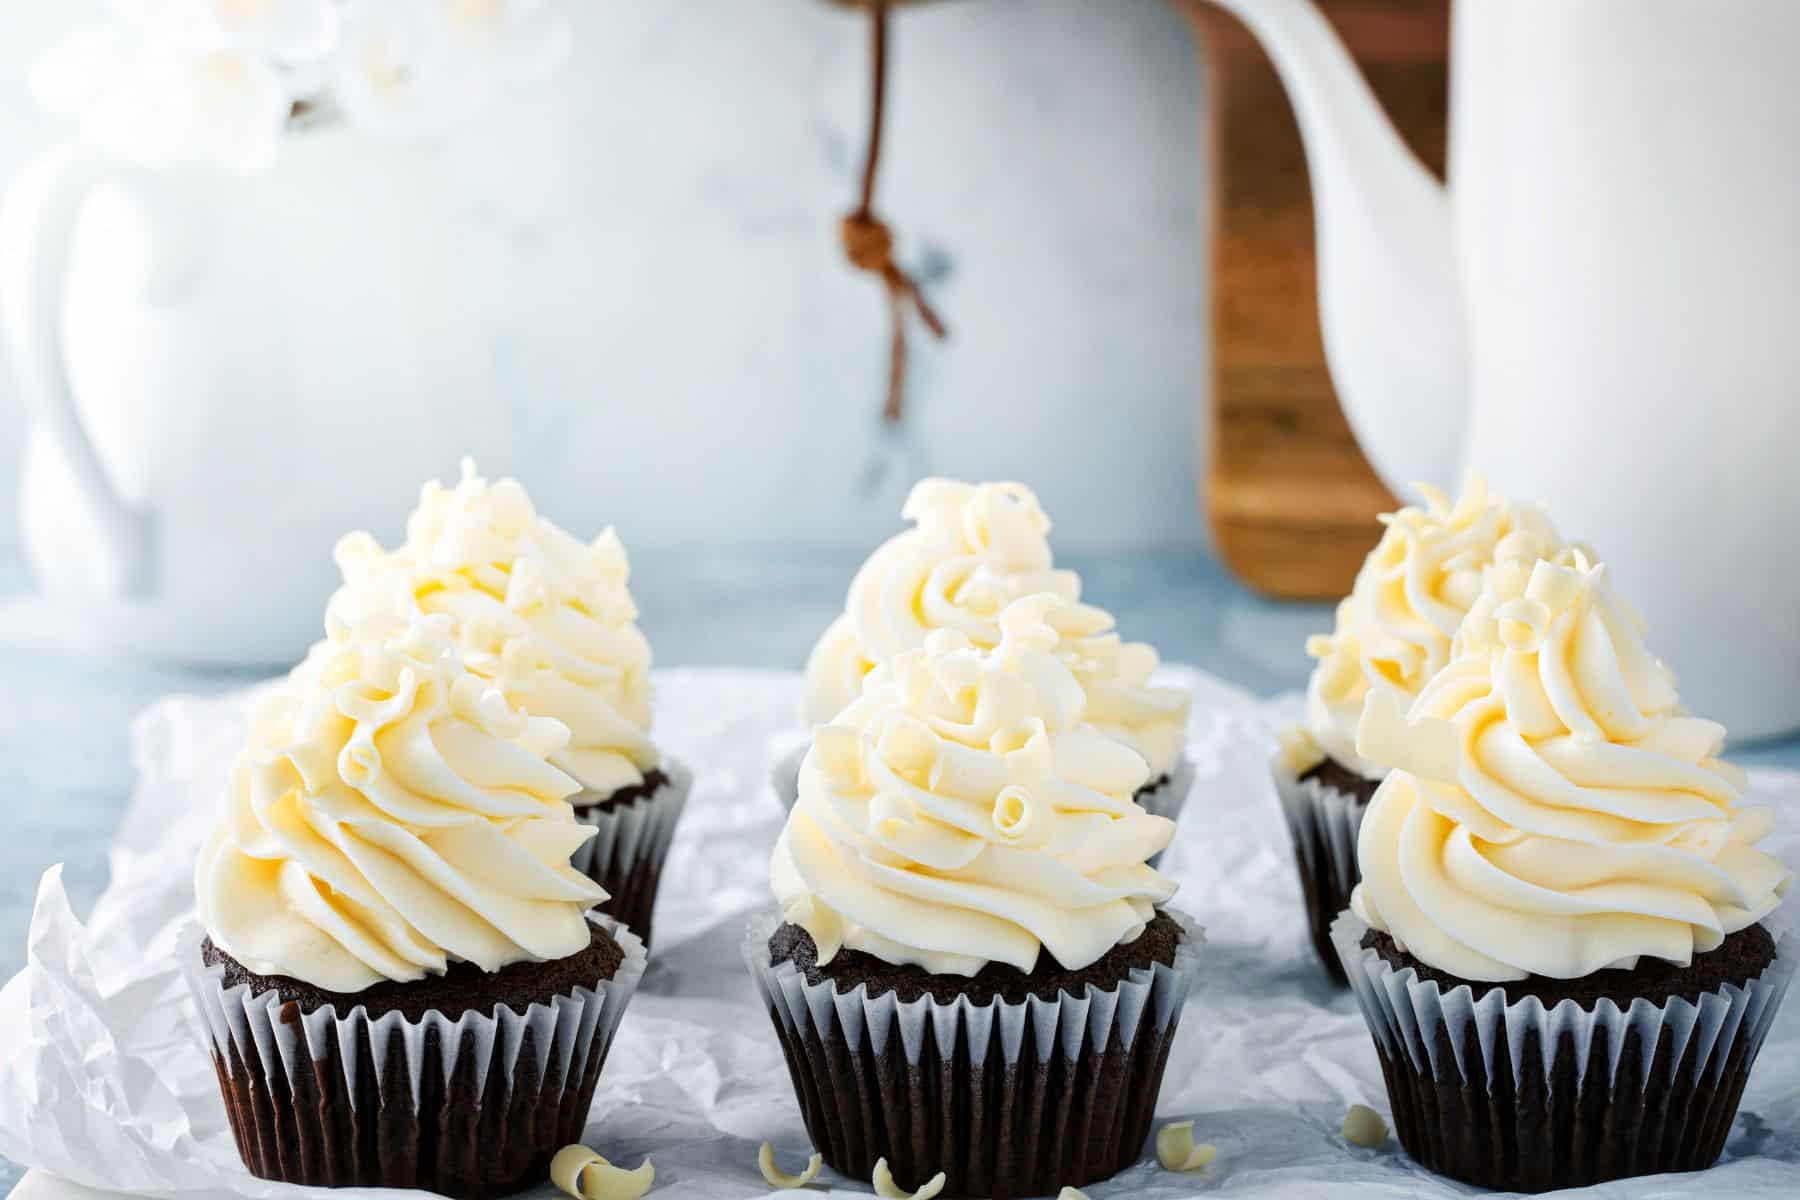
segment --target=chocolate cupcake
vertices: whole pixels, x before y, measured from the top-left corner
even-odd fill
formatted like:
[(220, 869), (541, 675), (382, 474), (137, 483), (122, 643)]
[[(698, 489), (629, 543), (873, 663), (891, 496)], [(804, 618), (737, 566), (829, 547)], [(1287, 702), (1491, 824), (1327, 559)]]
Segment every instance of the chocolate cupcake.
[(1642, 621), (1613, 593), (1604, 571), (1576, 552), (1570, 565), (1500, 563), (1460, 631), (1452, 660), (1423, 690), (1407, 715), (1390, 696), (1371, 697), (1357, 743), (1367, 756), (1392, 768), (1365, 815), (1358, 848), (1363, 880), (1331, 935), (1373, 1034), (1401, 1143), (1432, 1170), (1485, 1188), (1533, 1192), (1710, 1165), (1724, 1148), (1747, 1077), (1795, 969), (1795, 945), (1773, 918), (1791, 873), (1754, 844), (1774, 826), (1769, 810), (1741, 805), (1742, 774), (1719, 759), (1726, 731), (1681, 709), (1671, 674), (1644, 647)]
[(578, 819), (596, 830), (574, 861), (610, 895), (601, 910), (624, 922), (648, 944), (659, 878), (692, 783), (688, 770), (662, 755), (651, 740), (650, 646), (637, 626), (626, 552), (612, 529), (583, 544), (538, 514), (521, 485), (507, 478), (489, 485), (467, 461), (456, 487), (427, 483), (400, 548), (387, 553), (366, 533), (351, 534), (336, 549), (346, 585), (332, 598), (331, 609), (347, 622), (371, 612), (449, 615), (459, 654), (472, 672), (501, 691), (510, 703), (534, 715), (553, 717), (568, 727), (571, 738), (553, 762), (582, 785), (571, 801)]
[(800, 773), (800, 798), (777, 845), (771, 876), (781, 912), (752, 923), (744, 950), (781, 1042), (808, 1132), (827, 1163), (847, 1177), (866, 1178), (883, 1157), (902, 1186), (918, 1186), (942, 1170), (948, 1195), (1041, 1195), (1107, 1178), (1138, 1159), (1150, 1128), (1164, 1068), (1198, 958), (1200, 933), (1185, 917), (1164, 907), (1176, 887), (1147, 863), (1171, 838), (1174, 825), (1131, 801), (1150, 773), (1142, 756), (1086, 721), (1087, 696), (1061, 643), (1082, 625), (1078, 606), (1049, 594), (1013, 602), (1000, 616), (998, 645), (983, 649), (960, 632), (939, 629), (872, 672), (859, 699), (817, 731)]
[(1455, 504), (1435, 488), (1421, 487), (1426, 507), (1407, 507), (1381, 517), (1387, 530), (1360, 570), (1352, 591), (1337, 607), (1334, 633), (1310, 638), (1306, 649), (1318, 662), (1308, 682), (1304, 723), (1283, 733), (1271, 774), (1292, 837), (1311, 941), (1328, 974), (1339, 985), (1346, 983), (1329, 931), (1358, 881), (1355, 849), (1362, 816), (1386, 772), (1356, 750), (1356, 726), (1370, 692), (1388, 694), (1404, 706), (1448, 659), (1454, 634), (1478, 594), (1488, 567), (1497, 561), (1530, 561), (1567, 553), (1552, 524), (1540, 510), (1490, 495), (1480, 474), (1470, 473)]
[[(808, 658), (803, 716), (809, 727), (829, 722), (858, 697), (865, 677), (879, 664), (900, 653), (920, 648), (933, 629), (955, 629), (979, 648), (992, 648), (1000, 641), (999, 615), (1007, 604), (1026, 596), (1045, 593), (1078, 602), (1082, 585), (1076, 572), (1055, 568), (1048, 538), (1051, 524), (1034, 494), (1021, 483), (969, 483), (929, 477), (913, 487), (901, 515), (915, 525), (880, 546), (857, 572), (848, 593), (845, 612), (825, 632)], [(1190, 697), (1181, 689), (1150, 684), (1160, 659), (1148, 644), (1122, 642), (1108, 613), (1082, 604), (1071, 609), (1061, 651), (1087, 693), (1087, 722), (1144, 756), (1150, 775), (1134, 799), (1149, 812), (1175, 819), (1191, 789), (1192, 771), (1184, 752)], [(802, 747), (777, 757), (771, 772), (778, 797), (791, 809), (795, 798)]]
[(262, 1178), (307, 1185), (423, 1188), (465, 1198), (503, 1195), (541, 1181), (556, 1149), (579, 1137), (611, 1041), (646, 963), (641, 941), (616, 921), (590, 912), (605, 892), (569, 864), (570, 853), (593, 836), (566, 804), (580, 786), (550, 761), (566, 746), (569, 731), (554, 719), (525, 716), (463, 667), (452, 645), (447, 616), (396, 623), (377, 618), (333, 630), (254, 717), (249, 743), (233, 769), (222, 822), (201, 853), (195, 875), (200, 925), (179, 940), (180, 966), (201, 1014), (230, 1125), (246, 1168)]

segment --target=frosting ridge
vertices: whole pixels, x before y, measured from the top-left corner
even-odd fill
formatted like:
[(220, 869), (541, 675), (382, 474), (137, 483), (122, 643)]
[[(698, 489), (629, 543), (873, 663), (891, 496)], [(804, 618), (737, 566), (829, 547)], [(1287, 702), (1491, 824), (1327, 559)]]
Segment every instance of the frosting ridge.
[[(1333, 633), (1309, 638), (1306, 651), (1317, 660), (1306, 689), (1303, 734), (1314, 761), (1325, 755), (1369, 779), (1379, 779), (1384, 771), (1356, 750), (1357, 729), (1367, 695), (1381, 691), (1405, 706), (1448, 660), (1454, 635), (1479, 594), (1488, 568), (1496, 562), (1529, 562), (1565, 553), (1565, 548), (1547, 515), (1535, 506), (1510, 502), (1489, 492), (1482, 475), (1470, 471), (1455, 502), (1435, 487), (1418, 485), (1425, 503), (1380, 516), (1385, 532), (1360, 569), (1351, 591), (1337, 606)], [(1289, 754), (1290, 762), (1299, 762), (1298, 751)]]
[(571, 737), (554, 761), (597, 798), (640, 783), (661, 758), (651, 738), (650, 645), (636, 624), (637, 610), (629, 591), (629, 561), (623, 545), (610, 527), (591, 543), (581, 542), (537, 513), (524, 488), (511, 478), (488, 484), (465, 460), (461, 480), (452, 487), (427, 483), (400, 548), (388, 553), (366, 532), (342, 538), (335, 555), (346, 582), (329, 604), (336, 618), (350, 624), (369, 614), (442, 614), (451, 618), (452, 635), (470, 671), (499, 689), (516, 708), (562, 721)]
[(846, 947), (938, 973), (971, 975), (991, 961), (1031, 970), (1042, 947), (1067, 968), (1085, 967), (1119, 943), (1136, 938), (1176, 887), (1146, 863), (1173, 837), (1173, 823), (1147, 813), (1131, 799), (1150, 774), (1144, 757), (1087, 721), (1089, 695), (1067, 660), (1068, 641), (1092, 636), (1106, 615), (1049, 592), (1013, 601), (998, 616), (998, 644), (984, 648), (959, 629), (934, 629), (918, 649), (903, 651), (869, 673), (860, 697), (816, 732), (801, 769), (799, 798), (775, 850), (771, 880), (786, 917), (812, 935), (824, 964)]
[[(806, 662), (804, 716), (812, 725), (828, 722), (859, 697), (864, 679), (876, 666), (903, 652), (920, 648), (932, 631), (945, 628), (960, 633), (975, 647), (992, 648), (1001, 642), (1000, 615), (1009, 603), (1046, 592), (1075, 603), (1082, 588), (1077, 573), (1055, 567), (1048, 537), (1052, 525), (1034, 493), (1021, 483), (970, 483), (930, 477), (915, 484), (901, 514), (915, 525), (889, 539), (866, 560), (851, 583), (844, 613), (827, 628)], [(1064, 646), (1089, 695), (1091, 721), (1147, 757), (1153, 780), (1170, 772), (1184, 745), (1189, 698), (1181, 689), (1153, 686), (1148, 681), (1159, 660), (1147, 644), (1121, 642), (1109, 616), (1085, 641)]]
[(524, 959), (552, 960), (578, 952), (590, 943), (586, 912), (607, 894), (570, 866), (570, 854), (595, 831), (576, 822), (567, 800), (580, 786), (549, 760), (567, 743), (568, 730), (554, 719), (527, 716), (462, 667), (451, 641), (447, 616), (400, 621), (372, 619), (352, 628), (333, 621), (331, 633), (254, 713), (246, 747), (232, 768), (221, 822), (199, 856), (195, 878), (200, 919), (213, 941), (255, 973), (288, 975), (332, 991), (355, 992), (381, 980), (414, 981), (463, 959), (490, 971)]
[(1424, 962), (1464, 979), (1499, 982), (1533, 975), (1570, 979), (1608, 968), (1632, 968), (1643, 955), (1683, 964), (1773, 911), (1792, 877), (1783, 864), (1754, 846), (1774, 825), (1769, 809), (1740, 804), (1744, 775), (1720, 758), (1726, 731), (1681, 709), (1672, 674), (1644, 646), (1644, 621), (1614, 592), (1605, 570), (1577, 550), (1569, 561), (1497, 564), (1457, 636), (1454, 657), (1405, 711), (1392, 693), (1372, 692), (1360, 728), (1358, 747), (1370, 760), (1393, 768), (1365, 815), (1357, 849), (1363, 881), (1352, 897), (1353, 911)]

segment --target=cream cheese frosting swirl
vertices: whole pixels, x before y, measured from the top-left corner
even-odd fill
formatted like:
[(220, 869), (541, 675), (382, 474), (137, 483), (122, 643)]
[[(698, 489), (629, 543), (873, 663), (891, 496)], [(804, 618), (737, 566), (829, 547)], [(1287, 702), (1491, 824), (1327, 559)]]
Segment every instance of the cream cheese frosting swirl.
[(650, 645), (636, 624), (637, 610), (628, 589), (629, 564), (623, 545), (610, 527), (591, 543), (581, 542), (538, 514), (523, 487), (511, 478), (489, 484), (465, 461), (461, 481), (452, 488), (428, 482), (399, 549), (389, 554), (367, 533), (354, 533), (341, 540), (335, 554), (346, 583), (331, 600), (331, 610), (349, 624), (371, 613), (448, 615), (460, 653), (471, 671), (499, 689), (510, 703), (534, 715), (554, 717), (568, 727), (571, 737), (554, 762), (581, 783), (584, 796), (598, 798), (640, 783), (661, 758), (651, 738)]
[(799, 798), (775, 850), (771, 881), (786, 918), (811, 934), (824, 964), (845, 947), (942, 974), (972, 975), (992, 961), (1030, 971), (1044, 949), (1066, 968), (1079, 969), (1140, 934), (1176, 886), (1146, 863), (1173, 837), (1173, 823), (1142, 810), (1131, 798), (1150, 772), (1142, 756), (1088, 722), (1088, 696), (1063, 653), (1065, 640), (1092, 635), (1100, 614), (1050, 593), (1014, 601), (999, 614), (997, 645), (986, 649), (958, 629), (933, 630), (920, 648), (901, 652), (868, 675), (862, 695), (829, 724), (820, 725), (801, 768)]
[(1303, 727), (1287, 740), (1290, 764), (1303, 770), (1324, 755), (1368, 779), (1381, 779), (1384, 769), (1356, 752), (1357, 726), (1369, 693), (1386, 692), (1404, 707), (1446, 663), (1458, 627), (1478, 596), (1488, 567), (1495, 562), (1530, 562), (1565, 552), (1549, 518), (1535, 506), (1513, 503), (1489, 493), (1481, 474), (1470, 472), (1455, 503), (1436, 488), (1420, 485), (1425, 507), (1408, 506), (1380, 518), (1386, 530), (1361, 567), (1350, 594), (1337, 606), (1334, 633), (1310, 638), (1306, 651), (1318, 660), (1307, 684)]
[(1377, 793), (1362, 823), (1358, 852), (1363, 881), (1352, 897), (1353, 911), (1425, 963), (1465, 980), (1502, 981), (1533, 975), (1572, 979), (1606, 968), (1630, 968), (1646, 956), (1684, 965), (1773, 910), (1792, 876), (1780, 862), (1753, 845), (1774, 825), (1769, 809), (1742, 805), (1743, 774), (1720, 759), (1725, 729), (1682, 712), (1671, 673), (1644, 647), (1644, 623), (1612, 590), (1605, 571), (1577, 551), (1569, 564), (1508, 562), (1497, 566), (1458, 636), (1455, 656), (1405, 713), (1391, 692), (1371, 694), (1358, 745), (1369, 760), (1394, 768)]
[(1103, 610), (1089, 605), (1076, 605), (1080, 618), (1067, 622), (1057, 652), (1083, 687), (1086, 701), (1084, 719), (1101, 732), (1136, 751), (1148, 764), (1148, 784), (1153, 785), (1170, 775), (1184, 748), (1191, 697), (1183, 688), (1154, 685), (1149, 681), (1160, 663), (1158, 653), (1146, 643), (1124, 642), (1113, 628), (1113, 618)]
[[(849, 589), (845, 613), (827, 627), (807, 662), (804, 715), (809, 724), (827, 723), (859, 696), (864, 678), (879, 664), (905, 651), (919, 649), (934, 629), (953, 629), (978, 648), (993, 648), (1001, 639), (999, 616), (1010, 602), (1045, 592), (1072, 602), (1079, 600), (1081, 584), (1076, 572), (1055, 568), (1048, 537), (1052, 525), (1030, 488), (1011, 482), (973, 484), (929, 477), (914, 485), (901, 514), (915, 526), (889, 539), (860, 567)], [(1064, 647), (1089, 694), (1090, 720), (1146, 757), (1153, 780), (1169, 773), (1184, 746), (1189, 697), (1182, 689), (1150, 686), (1149, 679), (1159, 660), (1149, 645), (1120, 641), (1108, 616), (1105, 625), (1081, 643)]]
[(198, 858), (196, 888), (200, 920), (214, 942), (253, 972), (291, 976), (334, 992), (355, 992), (383, 980), (413, 981), (465, 960), (491, 972), (517, 961), (558, 959), (585, 949), (591, 939), (585, 913), (607, 894), (570, 865), (570, 856), (595, 830), (576, 821), (566, 800), (580, 785), (549, 761), (567, 743), (568, 729), (549, 717), (528, 717), (461, 666), (449, 637), (449, 619), (439, 615), (400, 623), (376, 619), (350, 629), (334, 621), (332, 631), (254, 715), (247, 745), (231, 771), (222, 821)]

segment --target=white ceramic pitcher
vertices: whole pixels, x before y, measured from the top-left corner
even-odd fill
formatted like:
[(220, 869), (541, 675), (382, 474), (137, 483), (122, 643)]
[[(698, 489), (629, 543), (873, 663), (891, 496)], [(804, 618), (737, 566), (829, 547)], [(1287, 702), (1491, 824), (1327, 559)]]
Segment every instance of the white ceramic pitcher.
[(0, 305), (6, 353), (32, 422), (22, 473), (21, 523), (34, 572), (85, 641), (188, 662), (261, 664), (289, 662), (320, 632), (322, 605), (334, 581), (330, 549), (343, 530), (369, 525), (393, 535), (421, 480), (453, 473), (458, 456), (479, 447), (486, 467), (505, 469), (506, 425), (494, 402), (485, 304), (423, 152), (326, 128), (290, 135), (273, 170), (243, 175), (201, 170), (148, 172), (97, 160), (72, 147), (52, 153), (15, 179), (0, 217)]
[(1800, 223), (1800, 5), (1787, 0), (1462, 0), (1454, 8), (1448, 190), (1406, 151), (1330, 26), (1309, 0), (1216, 0), (1246, 23), (1272, 56), (1298, 114), (1315, 191), (1322, 319), (1330, 368), (1359, 441), (1389, 484), (1452, 480), (1467, 459), (1507, 495), (1547, 502), (1564, 531), (1595, 546), (1652, 626), (1651, 643), (1679, 673), (1685, 702), (1746, 738), (1800, 728), (1800, 494)]

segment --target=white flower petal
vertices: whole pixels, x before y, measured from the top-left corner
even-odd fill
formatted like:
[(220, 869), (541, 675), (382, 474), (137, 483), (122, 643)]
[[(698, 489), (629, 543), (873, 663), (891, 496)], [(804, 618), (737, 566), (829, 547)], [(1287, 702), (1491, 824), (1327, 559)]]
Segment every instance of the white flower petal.
[(28, 70), (28, 86), (35, 100), (48, 112), (66, 119), (81, 119), (130, 67), (137, 40), (119, 25), (104, 24), (77, 28), (41, 55)]
[(540, 77), (559, 65), (568, 53), (571, 40), (570, 24), (563, 7), (540, 0), (438, 0), (458, 56), (470, 60), (468, 69), (490, 72), (497, 81), (521, 82)]
[(237, 170), (257, 170), (272, 164), (292, 102), (280, 73), (265, 61), (222, 46), (199, 50), (183, 45), (150, 47), (135, 68), (91, 110), (83, 131), (110, 153), (127, 160), (160, 167), (184, 164), (207, 164)]
[(304, 63), (323, 59), (336, 48), (341, 31), (339, 7), (330, 0), (202, 0), (207, 10), (206, 16), (214, 28), (234, 45), (285, 63)]
[(471, 88), (455, 75), (446, 27), (432, 4), (409, 0), (355, 4), (347, 15), (344, 41), (334, 64), (333, 89), (348, 120), (359, 129), (378, 136), (412, 136), (432, 133), (452, 125), (472, 103)]

